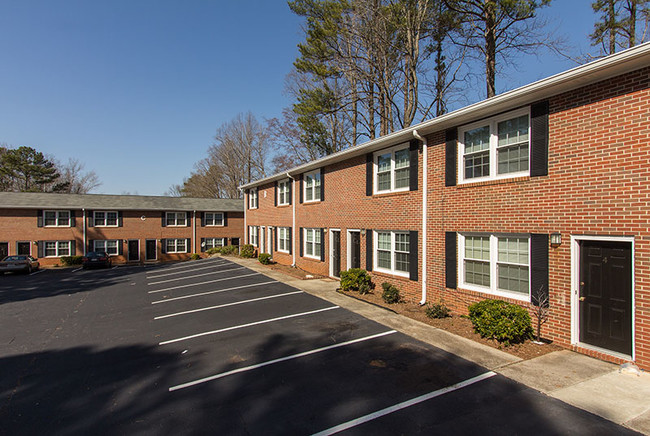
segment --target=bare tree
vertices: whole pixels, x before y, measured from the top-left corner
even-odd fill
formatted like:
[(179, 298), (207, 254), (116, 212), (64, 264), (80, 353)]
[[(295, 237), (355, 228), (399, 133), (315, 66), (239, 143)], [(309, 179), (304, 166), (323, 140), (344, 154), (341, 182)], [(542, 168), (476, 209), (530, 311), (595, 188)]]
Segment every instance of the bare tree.
[(63, 192), (75, 194), (86, 194), (102, 185), (97, 175), (94, 171), (83, 172), (85, 165), (75, 158), (69, 158), (67, 164), (57, 164), (60, 175), (60, 179), (58, 182), (66, 183), (67, 187)]
[(530, 305), (530, 310), (536, 319), (536, 341), (541, 343), (541, 329), (543, 324), (545, 324), (549, 317), (549, 294), (545, 291), (544, 286), (542, 286), (533, 292), (532, 298), (533, 304)]

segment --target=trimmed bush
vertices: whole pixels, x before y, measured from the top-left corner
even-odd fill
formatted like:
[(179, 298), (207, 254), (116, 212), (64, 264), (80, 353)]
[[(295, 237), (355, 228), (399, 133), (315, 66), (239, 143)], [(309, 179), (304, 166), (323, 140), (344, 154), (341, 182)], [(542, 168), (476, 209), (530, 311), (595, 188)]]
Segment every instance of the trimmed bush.
[(251, 258), (255, 257), (256, 252), (254, 246), (250, 244), (246, 244), (241, 247), (240, 256), (244, 258)]
[(531, 338), (533, 333), (530, 315), (523, 307), (500, 300), (484, 300), (469, 306), (469, 319), (472, 321), (475, 331), (485, 338), (494, 339), (505, 345), (509, 345), (515, 343), (519, 343)]
[(60, 258), (63, 265), (68, 266), (77, 265), (81, 265), (83, 256), (63, 256)]
[(267, 265), (271, 263), (271, 255), (267, 253), (260, 253), (258, 257), (259, 262), (264, 265)]
[(190, 260), (198, 260), (202, 257), (197, 253), (193, 253), (192, 255), (191, 253)]
[(221, 247), (213, 247), (209, 249), (205, 252), (209, 255), (218, 254), (222, 252), (221, 249)]
[(229, 246), (224, 246), (220, 248), (220, 253), (223, 255), (232, 255), (236, 254), (238, 250), (238, 246), (228, 245)]
[(391, 304), (398, 303), (401, 299), (400, 291), (397, 287), (385, 281), (382, 285), (383, 290), (382, 294), (382, 298), (386, 303)]
[(342, 291), (356, 291), (365, 294), (369, 293), (374, 287), (369, 274), (365, 270), (358, 268), (352, 268), (346, 271), (341, 271), (340, 276), (340, 286)]
[(425, 313), (427, 317), (437, 319), (445, 318), (450, 316), (450, 310), (445, 304), (441, 302), (439, 303), (432, 303), (428, 304), (425, 308)]

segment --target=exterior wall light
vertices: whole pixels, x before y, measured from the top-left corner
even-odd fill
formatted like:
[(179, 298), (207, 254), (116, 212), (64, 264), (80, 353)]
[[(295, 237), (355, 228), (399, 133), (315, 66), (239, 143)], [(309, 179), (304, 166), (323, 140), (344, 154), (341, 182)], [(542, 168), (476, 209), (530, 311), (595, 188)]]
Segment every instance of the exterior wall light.
[(550, 238), (550, 243), (551, 247), (556, 248), (560, 246), (561, 244), (561, 234), (559, 233), (551, 233)]
[(366, 232), (365, 229), (361, 229), (361, 230), (360, 232), (362, 236), (365, 236)]

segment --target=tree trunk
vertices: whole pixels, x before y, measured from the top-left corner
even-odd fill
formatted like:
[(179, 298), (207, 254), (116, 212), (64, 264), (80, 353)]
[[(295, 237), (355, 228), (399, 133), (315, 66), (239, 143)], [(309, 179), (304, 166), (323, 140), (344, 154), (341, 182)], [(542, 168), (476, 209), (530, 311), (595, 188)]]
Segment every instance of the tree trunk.
[(616, 17), (615, 4), (615, 0), (609, 0), (609, 12), (608, 10), (609, 20), (609, 54), (615, 53), (616, 49), (616, 38), (617, 28)]
[(496, 10), (496, 3), (492, 0), (486, 0), (485, 3), (484, 13), (485, 25), (485, 51), (486, 73), (487, 98), (493, 97), (496, 93), (495, 88), (495, 79), (496, 49), (495, 32)]

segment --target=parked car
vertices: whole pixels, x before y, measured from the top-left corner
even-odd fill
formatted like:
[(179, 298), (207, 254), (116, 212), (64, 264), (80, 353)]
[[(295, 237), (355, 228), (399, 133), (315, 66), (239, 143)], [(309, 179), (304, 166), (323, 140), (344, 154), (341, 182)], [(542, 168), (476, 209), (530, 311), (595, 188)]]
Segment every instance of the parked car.
[(37, 259), (31, 256), (27, 255), (12, 255), (4, 258), (0, 263), (0, 274), (3, 274), (7, 272), (21, 272), (29, 274), (31, 272), (39, 269), (40, 265)]
[(97, 267), (111, 268), (111, 259), (109, 255), (105, 252), (97, 251), (92, 251), (87, 253), (82, 259), (82, 267), (85, 269)]

